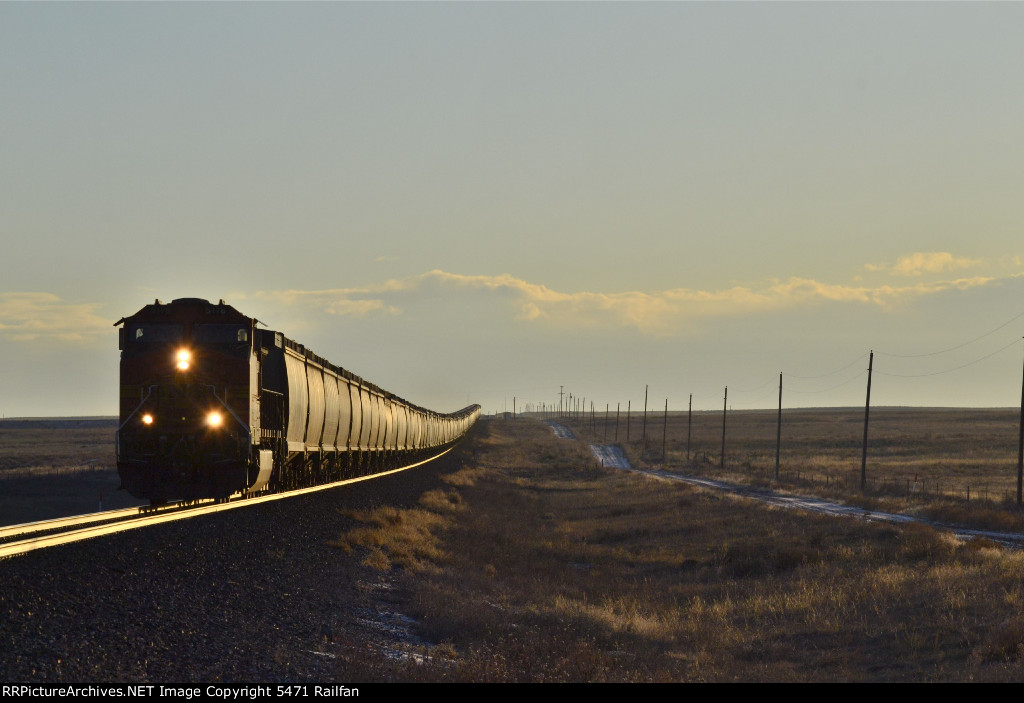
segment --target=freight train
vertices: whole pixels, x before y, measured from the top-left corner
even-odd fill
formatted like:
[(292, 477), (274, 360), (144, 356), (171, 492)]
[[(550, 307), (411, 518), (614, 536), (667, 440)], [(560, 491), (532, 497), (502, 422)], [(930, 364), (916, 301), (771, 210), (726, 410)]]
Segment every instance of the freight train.
[(160, 300), (115, 323), (119, 327), (120, 369), (120, 410), (116, 441), (117, 466), (123, 489), (156, 505), (173, 500), (226, 499), (237, 494), (247, 495), (297, 489), (386, 471), (435, 458), (462, 438), (481, 414), (477, 404), (446, 415), (419, 407), (333, 364), (277, 331), (259, 328), (257, 320), (220, 301), (215, 304), (199, 298), (181, 298), (164, 305)]

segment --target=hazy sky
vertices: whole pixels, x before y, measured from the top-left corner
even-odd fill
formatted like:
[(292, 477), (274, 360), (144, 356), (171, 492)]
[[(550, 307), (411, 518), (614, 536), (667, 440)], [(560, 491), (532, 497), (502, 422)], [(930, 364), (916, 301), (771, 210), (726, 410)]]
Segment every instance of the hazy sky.
[(354, 372), (418, 404), (446, 412), (477, 401), (489, 412), (557, 401), (560, 386), (599, 408), (642, 404), (645, 384), (653, 407), (720, 409), (725, 385), (732, 408), (775, 407), (782, 372), (785, 406), (863, 405), (869, 350), (875, 349), (872, 405), (1012, 406), (1020, 402), (1024, 323), (1024, 41), (1024, 3), (396, 2), (0, 3), (0, 413), (6, 416), (114, 415), (117, 407), (117, 335), (112, 323), (158, 298), (220, 298)]

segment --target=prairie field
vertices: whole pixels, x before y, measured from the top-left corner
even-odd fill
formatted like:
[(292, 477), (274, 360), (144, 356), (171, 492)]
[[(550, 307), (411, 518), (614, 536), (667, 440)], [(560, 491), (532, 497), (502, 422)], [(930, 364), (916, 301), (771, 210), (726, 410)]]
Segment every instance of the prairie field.
[[(318, 646), (342, 681), (659, 682), (1017, 681), (1024, 677), (1024, 554), (986, 539), (964, 541), (922, 524), (894, 525), (775, 509), (746, 498), (597, 465), (586, 444), (604, 440), (602, 427), (567, 420), (579, 440), (560, 439), (538, 418), (482, 419), (457, 450), (455, 468), (407, 508), (383, 501), (369, 509), (340, 509), (354, 525), (342, 534), (322, 534), (338, 560), (358, 566), (386, 599), (377, 605), (414, 635), (387, 644), (354, 629)], [(638, 416), (618, 438), (635, 464), (715, 477), (967, 523), (1020, 526), (1020, 509), (996, 493), (1015, 490), (1016, 414), (999, 410), (882, 410), (872, 412), (865, 491), (859, 483), (863, 416), (853, 410), (784, 412), (779, 478), (775, 479), (775, 413), (738, 412), (727, 415), (725, 468), (721, 468), (721, 414), (694, 415), (687, 458), (687, 415), (648, 416), (646, 447)], [(111, 427), (0, 427), (0, 510), (16, 504), (42, 511), (68, 510), (92, 498), (91, 477), (114, 474)], [(990, 489), (973, 488), (970, 500), (957, 493), (956, 480)], [(329, 587), (330, 563), (309, 566), (323, 570)], [(43, 493), (25, 494), (28, 483)]]
[[(723, 458), (723, 412), (677, 413), (647, 413), (645, 437), (643, 416), (635, 412), (628, 422), (623, 414), (618, 421), (618, 441), (634, 465), (686, 473), (846, 500), (877, 509), (903, 511), (995, 529), (1024, 530), (1024, 520), (1016, 505), (1020, 409), (871, 408), (869, 419), (866, 456), (864, 450), (864, 409), (783, 409), (780, 423), (777, 411), (730, 411), (724, 418), (724, 462)], [(615, 413), (610, 414), (607, 427), (602, 413), (561, 419), (584, 440), (593, 443), (615, 442)]]
[[(337, 650), (338, 676), (355, 681), (587, 681), (599, 682), (766, 681), (1010, 681), (1024, 676), (1024, 554), (982, 538), (965, 542), (920, 523), (898, 526), (774, 509), (752, 500), (596, 465), (584, 441), (557, 439), (549, 427), (535, 419), (483, 420), (464, 444), (463, 470), (449, 476), (445, 487), (424, 495), (417, 509), (397, 511), (383, 507), (354, 515), (362, 524), (335, 542), (347, 557), (359, 558), (393, 585), (423, 644), (405, 647), (404, 656), (368, 656), (356, 645)], [(725, 462), (737, 477), (766, 468)], [(829, 423), (810, 416), (809, 427)], [(833, 463), (811, 464), (827, 471)]]
[(15, 524), (144, 504), (118, 489), (120, 483), (115, 464), (114, 432), (116, 428), (116, 419), (69, 419), (23, 420), (6, 419), (0, 423), (0, 525)]

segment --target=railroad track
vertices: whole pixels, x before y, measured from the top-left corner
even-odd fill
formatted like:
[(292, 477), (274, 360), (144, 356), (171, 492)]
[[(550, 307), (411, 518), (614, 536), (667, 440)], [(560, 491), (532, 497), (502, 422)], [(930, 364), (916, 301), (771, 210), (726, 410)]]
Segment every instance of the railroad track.
[(291, 491), (250, 497), (234, 495), (226, 503), (210, 500), (168, 504), (154, 508), (128, 508), (15, 525), (0, 528), (0, 559), (21, 555), (31, 551), (167, 522), (284, 499), (382, 477), (416, 467), (434, 460), (449, 452), (452, 446), (433, 457), (387, 471)]
[[(169, 504), (156, 509), (128, 508), (9, 526), (0, 528), (0, 559), (26, 553), (35, 550), (173, 520), (182, 519), (210, 511), (204, 510), (205, 504)], [(235, 503), (219, 504), (223, 506), (240, 507), (245, 500)]]

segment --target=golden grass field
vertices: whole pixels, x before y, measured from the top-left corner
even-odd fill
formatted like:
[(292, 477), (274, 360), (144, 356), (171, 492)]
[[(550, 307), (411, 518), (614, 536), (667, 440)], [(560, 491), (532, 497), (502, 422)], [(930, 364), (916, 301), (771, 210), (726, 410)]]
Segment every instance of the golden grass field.
[[(409, 652), (414, 658), (367, 657), (356, 647), (340, 648), (338, 675), (352, 681), (1013, 681), (1024, 675), (1024, 554), (983, 539), (964, 542), (924, 525), (896, 526), (772, 509), (751, 500), (594, 465), (584, 442), (556, 439), (548, 427), (533, 419), (483, 421), (463, 447), (465, 469), (449, 477), (446, 488), (424, 495), (418, 508), (402, 512), (384, 508), (356, 515), (364, 524), (335, 542), (347, 559), (356, 556), (398, 584), (423, 637), (435, 644)], [(813, 469), (843, 471), (853, 449), (838, 438), (827, 447), (813, 447)], [(975, 420), (950, 420), (949, 427), (975, 427), (1002, 438), (1000, 412), (982, 412)], [(825, 416), (805, 420), (823, 436), (844, 422)], [(889, 427), (890, 438), (921, 424), (905, 423)], [(761, 469), (726, 463), (738, 476)], [(934, 433), (932, 443), (960, 447)]]
[[(959, 409), (873, 408), (870, 415), (865, 472), (866, 484), (861, 491), (864, 425), (864, 409), (811, 409), (783, 410), (779, 445), (779, 473), (776, 479), (777, 411), (730, 411), (725, 419), (725, 461), (722, 467), (723, 412), (668, 413), (648, 413), (646, 438), (644, 442), (642, 416), (633, 412), (626, 441), (626, 420), (620, 417), (618, 439), (634, 465), (652, 467), (842, 499), (878, 509), (905, 511), (997, 529), (1024, 529), (1024, 521), (1016, 510), (1018, 449), (1020, 414), (1019, 409)], [(584, 440), (598, 443), (614, 441), (614, 413), (606, 429), (602, 413), (564, 420)]]
[[(582, 441), (560, 440), (538, 419), (482, 420), (457, 451), (461, 467), (407, 510), (387, 505), (351, 513), (358, 525), (344, 534), (324, 537), (342, 560), (358, 560), (388, 588), (388, 607), (411, 617), (422, 644), (402, 644), (403, 656), (382, 652), (353, 635), (324, 646), (334, 657), (339, 681), (593, 681), (597, 682), (696, 681), (1016, 681), (1024, 677), (1024, 554), (983, 538), (964, 542), (926, 525), (893, 525), (774, 509), (749, 499), (595, 465), (586, 442), (602, 438), (603, 428), (570, 423)], [(925, 514), (955, 516), (958, 521), (1020, 525), (1021, 510), (996, 494), (1015, 489), (1017, 415), (1001, 410), (883, 410), (873, 411), (868, 458), (868, 475), (879, 483), (864, 493), (859, 490), (862, 417), (857, 411), (791, 411), (784, 414), (780, 481), (774, 479), (775, 413), (736, 412), (727, 418), (725, 470), (719, 468), (722, 414), (696, 416), (686, 462), (686, 416), (669, 416), (666, 468)], [(104, 430), (82, 434), (59, 428), (19, 435), (0, 427), (4, 472), (35, 473), (70, 500), (76, 473), (86, 475), (82, 458), (105, 446)], [(649, 416), (646, 449), (635, 417), (626, 449), (635, 462), (661, 466), (663, 417)], [(949, 484), (949, 496), (905, 489), (915, 473), (919, 483)], [(955, 495), (954, 482), (989, 487), (988, 499)], [(17, 487), (21, 479), (8, 478), (2, 487)]]
[(119, 484), (115, 462), (114, 439), (116, 420), (65, 420), (13, 421), (8, 419), (0, 423), (0, 525), (15, 524), (111, 509), (145, 504), (118, 490)]

